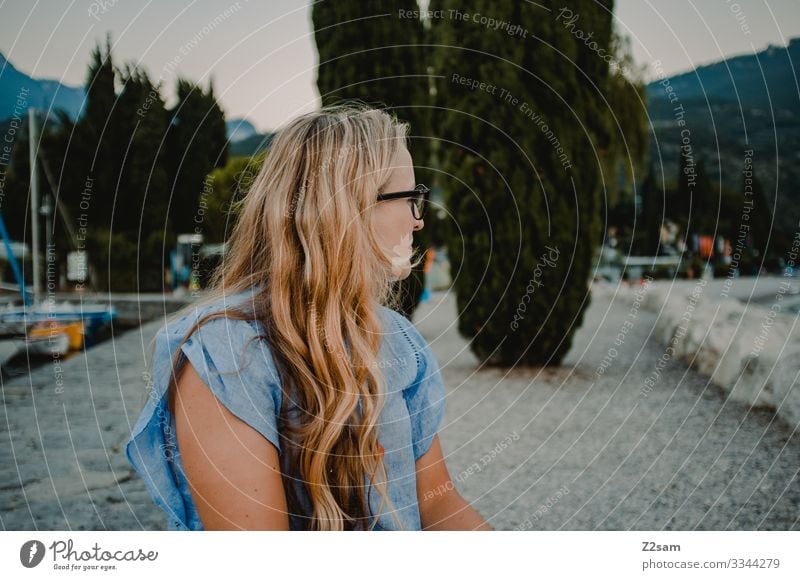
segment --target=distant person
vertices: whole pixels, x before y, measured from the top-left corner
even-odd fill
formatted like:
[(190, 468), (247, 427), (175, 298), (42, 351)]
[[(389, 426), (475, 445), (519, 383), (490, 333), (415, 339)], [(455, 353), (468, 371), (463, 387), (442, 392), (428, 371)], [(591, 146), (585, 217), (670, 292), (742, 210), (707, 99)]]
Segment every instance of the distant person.
[(453, 487), (437, 437), (445, 409), (445, 392), (437, 362), (427, 342), (406, 318), (386, 306), (398, 300), (391, 293), (392, 282), (406, 278), (421, 259), (413, 260), (412, 233), (423, 227), (425, 186), (416, 186), (413, 163), (406, 144), (408, 126), (382, 111), (356, 104), (331, 107), (296, 118), (277, 134), (254, 184), (243, 200), (225, 259), (214, 275), (208, 296), (168, 322), (155, 339), (151, 394), (125, 450), (156, 504), (168, 513), (169, 529), (360, 530), (492, 529)]

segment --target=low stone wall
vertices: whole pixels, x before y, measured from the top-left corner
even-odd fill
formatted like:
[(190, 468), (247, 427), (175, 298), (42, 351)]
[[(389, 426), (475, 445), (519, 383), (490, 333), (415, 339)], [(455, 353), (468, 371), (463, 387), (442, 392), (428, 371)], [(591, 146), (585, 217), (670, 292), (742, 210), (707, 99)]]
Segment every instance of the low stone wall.
[(794, 428), (800, 425), (800, 389), (797, 385), (800, 374), (800, 330), (796, 325), (797, 318), (783, 313), (789, 297), (779, 288), (771, 305), (758, 305), (743, 302), (731, 297), (721, 298), (717, 295), (705, 292), (706, 283), (699, 279), (696, 283), (678, 288), (657, 285), (648, 289), (643, 304), (644, 308), (658, 315), (654, 333), (672, 357), (683, 361), (727, 391), (732, 399), (753, 406), (772, 408)]

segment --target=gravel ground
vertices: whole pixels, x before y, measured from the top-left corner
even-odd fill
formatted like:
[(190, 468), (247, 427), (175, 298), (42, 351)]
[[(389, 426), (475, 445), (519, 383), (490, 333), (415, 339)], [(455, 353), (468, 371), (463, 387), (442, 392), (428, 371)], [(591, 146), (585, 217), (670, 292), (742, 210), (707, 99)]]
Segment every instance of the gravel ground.
[[(640, 309), (624, 343), (599, 379), (595, 374), (631, 308), (631, 300), (597, 292), (562, 367), (554, 369), (482, 369), (455, 328), (456, 308), (453, 295), (439, 292), (416, 313), (415, 322), (438, 356), (449, 395), (441, 437), (450, 473), (460, 491), (496, 529), (599, 530), (800, 530), (800, 486), (798, 480), (800, 437), (769, 410), (751, 410), (725, 399), (725, 393), (677, 361), (668, 362), (651, 392), (641, 389), (665, 350), (650, 335), (656, 316)], [(110, 530), (164, 529), (164, 519), (127, 463), (123, 447), (144, 400), (145, 348), (161, 322), (153, 322), (61, 363), (60, 368), (50, 364), (2, 385), (3, 420), (0, 426), (0, 522), (5, 530)], [(63, 392), (58, 392), (56, 381), (63, 381)]]
[[(3, 418), (0, 428), (0, 520), (5, 530), (113, 530), (164, 529), (166, 519), (151, 501), (141, 481), (131, 468), (124, 453), (124, 446), (146, 398), (145, 354), (148, 343), (163, 321), (156, 321), (126, 332), (103, 344), (56, 364), (47, 363), (27, 376), (7, 381), (2, 386)], [(64, 383), (60, 393), (58, 382)]]
[[(562, 366), (556, 369), (482, 369), (455, 328), (456, 308), (453, 295), (441, 295), (421, 307), (414, 320), (437, 354), (448, 391), (448, 406), (441, 438), (450, 473), (460, 491), (497, 530), (800, 530), (800, 486), (798, 479), (800, 436), (770, 410), (752, 410), (726, 399), (723, 391), (678, 361), (669, 361), (651, 390), (644, 385), (665, 350), (651, 335), (656, 316), (640, 309), (621, 347), (613, 342), (635, 301), (597, 292)], [(596, 371), (605, 359), (612, 362), (598, 378)]]

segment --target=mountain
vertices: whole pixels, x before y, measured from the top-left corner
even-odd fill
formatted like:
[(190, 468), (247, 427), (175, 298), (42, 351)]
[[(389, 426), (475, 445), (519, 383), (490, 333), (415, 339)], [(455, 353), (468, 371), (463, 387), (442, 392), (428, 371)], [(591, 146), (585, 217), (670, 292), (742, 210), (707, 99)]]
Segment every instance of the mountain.
[[(797, 66), (792, 64), (800, 55), (800, 38), (795, 38), (785, 47), (771, 46), (759, 53), (733, 57), (669, 78), (670, 82), (680, 99), (699, 100), (709, 99), (714, 102), (740, 103), (748, 108), (798, 110), (800, 106), (796, 81), (798, 73)], [(655, 81), (647, 88), (658, 92), (659, 84)]]
[(230, 142), (230, 154), (234, 157), (253, 156), (269, 147), (275, 132), (259, 133), (252, 123), (246, 119), (232, 119), (226, 123), (228, 138)]
[(257, 130), (248, 119), (233, 119), (226, 122), (227, 135), (230, 142), (234, 143), (242, 141), (257, 134)]
[(758, 53), (733, 57), (649, 84), (646, 88), (649, 113), (652, 124), (650, 154), (654, 166), (663, 168), (666, 181), (676, 181), (681, 147), (687, 145), (695, 163), (703, 161), (711, 179), (743, 198), (743, 177), (746, 151), (753, 150), (753, 170), (763, 185), (770, 205), (777, 199), (775, 222), (779, 229), (794, 231), (800, 215), (800, 133), (800, 38), (795, 38), (785, 47), (771, 46)]
[(80, 112), (84, 102), (85, 90), (81, 87), (69, 87), (55, 80), (35, 79), (19, 71), (6, 59), (4, 55), (0, 54), (0, 121), (24, 114), (31, 105), (39, 110), (47, 111), (52, 108), (65, 110), (72, 118), (76, 118)]
[(242, 156), (251, 156), (261, 152), (269, 146), (275, 133), (260, 134), (256, 133), (244, 139), (230, 143), (230, 154), (235, 157)]

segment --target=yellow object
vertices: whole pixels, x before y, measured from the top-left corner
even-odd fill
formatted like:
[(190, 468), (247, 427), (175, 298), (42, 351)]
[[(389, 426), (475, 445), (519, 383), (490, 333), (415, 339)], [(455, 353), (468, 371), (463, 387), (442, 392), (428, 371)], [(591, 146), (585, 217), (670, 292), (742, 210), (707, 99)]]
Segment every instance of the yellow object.
[(43, 323), (31, 329), (28, 333), (30, 338), (39, 337), (44, 338), (59, 334), (67, 334), (69, 341), (69, 346), (70, 350), (80, 350), (84, 342), (84, 327), (82, 323), (78, 321), (72, 322), (64, 322), (53, 321)]

